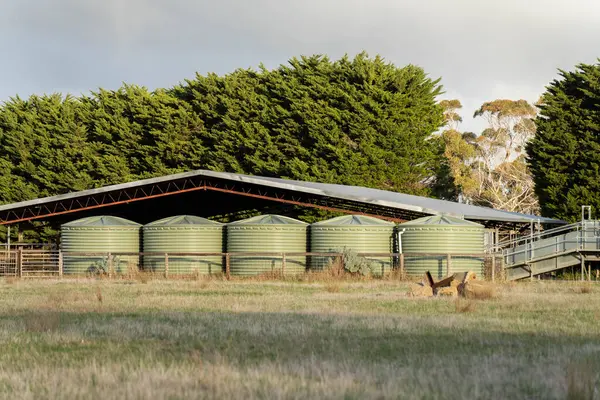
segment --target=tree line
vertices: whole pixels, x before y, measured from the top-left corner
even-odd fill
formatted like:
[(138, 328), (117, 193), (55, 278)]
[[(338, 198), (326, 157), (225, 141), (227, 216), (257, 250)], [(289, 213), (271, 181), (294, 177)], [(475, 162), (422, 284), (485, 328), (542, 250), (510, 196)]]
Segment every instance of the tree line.
[(581, 202), (599, 206), (598, 179), (599, 114), (598, 65), (580, 65), (575, 72), (561, 71), (561, 78), (551, 83), (538, 105), (532, 105), (522, 100), (493, 100), (482, 105), (473, 116), (487, 120), (488, 126), (482, 133), (460, 132), (459, 100), (439, 100), (443, 90), (439, 79), (433, 79), (419, 66), (398, 67), (380, 58), (362, 53), (353, 58), (347, 56), (334, 60), (318, 55), (295, 58), (277, 68), (240, 69), (225, 75), (198, 75), (171, 88), (151, 91), (143, 87), (125, 84), (117, 90), (101, 89), (79, 97), (57, 94), (33, 95), (26, 99), (14, 97), (0, 105), (0, 203), (9, 203), (194, 169), (204, 169), (379, 188), (410, 194), (430, 196), (523, 212), (541, 211), (546, 216), (573, 219)]

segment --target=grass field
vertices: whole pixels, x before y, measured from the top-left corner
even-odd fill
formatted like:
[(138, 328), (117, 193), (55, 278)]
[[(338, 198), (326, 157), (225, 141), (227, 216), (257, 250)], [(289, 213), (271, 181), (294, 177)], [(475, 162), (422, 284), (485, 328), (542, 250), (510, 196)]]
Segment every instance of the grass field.
[(122, 398), (286, 398), (513, 399), (524, 398), (557, 399), (600, 398), (600, 393), (592, 394), (600, 369), (600, 286), (577, 283), (520, 283), (498, 287), (498, 297), (490, 300), (418, 299), (406, 297), (406, 283), (386, 281), (304, 283), (294, 282), (158, 281), (36, 281), (0, 280), (0, 398), (21, 399), (58, 398)]

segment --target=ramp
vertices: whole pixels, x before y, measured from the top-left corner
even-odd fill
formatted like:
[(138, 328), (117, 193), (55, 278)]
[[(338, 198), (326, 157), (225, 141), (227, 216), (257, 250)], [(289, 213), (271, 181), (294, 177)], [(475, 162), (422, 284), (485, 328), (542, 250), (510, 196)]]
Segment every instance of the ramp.
[(581, 220), (583, 221), (523, 237), (502, 244), (502, 250), (505, 269), (508, 280), (517, 280), (555, 271), (574, 266), (584, 265), (585, 261), (600, 261), (600, 220)]

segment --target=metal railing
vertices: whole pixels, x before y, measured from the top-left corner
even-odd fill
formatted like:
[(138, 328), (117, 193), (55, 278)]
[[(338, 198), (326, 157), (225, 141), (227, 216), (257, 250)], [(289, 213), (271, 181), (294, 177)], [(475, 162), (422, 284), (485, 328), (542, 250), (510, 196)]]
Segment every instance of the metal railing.
[[(228, 279), (234, 276), (245, 276), (266, 274), (274, 277), (297, 274), (343, 270), (346, 264), (366, 260), (373, 275), (382, 276), (394, 273), (402, 278), (414, 271), (410, 269), (417, 263), (426, 261), (426, 266), (434, 265), (439, 266), (438, 275), (450, 275), (471, 266), (484, 266), (484, 277), (491, 280), (502, 279), (504, 266), (502, 254), (476, 253), (455, 254), (440, 253), (353, 253), (354, 260), (350, 260), (348, 254), (339, 252), (295, 252), (275, 253), (269, 252), (219, 253), (176, 252), (170, 253), (148, 252), (121, 252), (117, 253), (103, 252), (63, 252), (59, 250), (19, 250), (0, 253), (0, 276), (13, 276), (27, 278), (56, 277), (85, 275), (92, 276), (103, 275), (109, 277), (129, 275), (139, 272), (150, 273), (158, 277), (170, 278), (178, 276), (200, 274), (223, 274)], [(416, 268), (419, 274), (425, 272)]]
[(551, 229), (533, 233), (528, 235), (524, 235), (519, 237), (503, 241), (498, 242), (495, 246), (498, 250), (502, 250), (508, 248), (519, 246), (529, 242), (541, 240), (541, 239), (557, 235), (562, 233), (566, 233), (575, 230), (579, 230), (583, 224), (581, 222), (573, 223), (573, 224), (565, 225)]
[[(594, 250), (600, 250), (600, 221), (595, 221), (586, 220), (576, 223), (538, 233), (534, 235), (524, 236), (507, 242), (502, 251), (505, 261), (506, 266), (516, 265), (520, 265), (558, 256), (568, 253), (585, 250), (589, 246)], [(553, 251), (546, 251), (549, 249)]]

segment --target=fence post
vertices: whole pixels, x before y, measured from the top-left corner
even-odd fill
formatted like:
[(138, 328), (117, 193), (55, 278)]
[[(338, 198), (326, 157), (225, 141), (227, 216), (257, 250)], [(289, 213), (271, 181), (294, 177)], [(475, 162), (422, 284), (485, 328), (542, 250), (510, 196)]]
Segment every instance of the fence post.
[(405, 279), (405, 260), (404, 253), (400, 253), (399, 257), (400, 269), (400, 275), (401, 279)]
[(491, 271), (491, 278), (492, 282), (495, 282), (495, 278), (496, 260), (496, 255), (494, 254), (492, 254)]
[(22, 278), (23, 272), (23, 252), (21, 248), (19, 248), (17, 252), (17, 265), (18, 277), (21, 278)]
[(286, 263), (286, 253), (282, 253), (282, 276), (285, 275)]
[(107, 264), (108, 274), (109, 278), (112, 278), (114, 274), (113, 273), (114, 268), (113, 265), (113, 260), (111, 252), (107, 253)]
[(227, 253), (225, 255), (225, 265), (226, 279), (229, 280), (230, 278), (230, 255), (231, 254)]
[(447, 254), (447, 276), (450, 276), (451, 274), (451, 269), (452, 271), (451, 265), (452, 261), (451, 258), (451, 254)]
[(61, 279), (63, 276), (63, 255), (62, 251), (59, 250), (58, 256), (58, 260), (59, 276)]
[(169, 258), (168, 253), (166, 253), (164, 254), (165, 262), (165, 267), (164, 276), (166, 280), (168, 278), (169, 268)]

